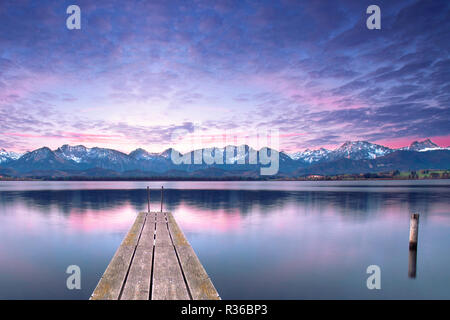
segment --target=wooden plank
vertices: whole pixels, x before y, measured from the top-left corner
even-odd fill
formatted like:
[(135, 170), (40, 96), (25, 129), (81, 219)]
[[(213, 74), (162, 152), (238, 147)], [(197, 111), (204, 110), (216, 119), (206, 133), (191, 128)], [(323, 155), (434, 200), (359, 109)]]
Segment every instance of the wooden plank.
[(170, 237), (169, 232), (167, 227), (167, 223), (156, 222), (156, 232), (155, 245), (156, 247), (161, 246), (173, 246), (172, 241)]
[(152, 300), (188, 300), (190, 299), (182, 274), (180, 266), (177, 259), (175, 251), (173, 246), (156, 246), (155, 251), (153, 276), (152, 291)]
[(138, 244), (123, 291), (121, 298), (123, 300), (148, 300), (150, 293), (150, 285), (152, 266), (152, 261), (154, 241), (156, 214), (153, 212), (147, 214)]
[(166, 220), (166, 216), (165, 212), (156, 212), (156, 222), (160, 222), (163, 223), (167, 222)]
[(121, 245), (130, 246), (136, 246), (147, 214), (146, 212), (140, 212), (137, 217), (135, 221)]
[(142, 246), (138, 246), (136, 250), (124, 288), (121, 298), (121, 300), (148, 300), (150, 293), (150, 285), (152, 266), (153, 244), (150, 248)]
[(173, 243), (173, 244), (177, 246), (184, 245), (190, 245), (183, 233), (181, 229), (180, 229), (173, 216), (171, 212), (167, 213), (168, 225), (169, 230), (172, 237)]
[(193, 300), (221, 300), (218, 293), (205, 270), (199, 260), (193, 249), (190, 245), (182, 245), (180, 246), (176, 246), (176, 249), (182, 268), (187, 283)]
[(147, 220), (150, 219), (151, 221), (156, 222), (156, 213), (154, 212), (149, 212), (147, 215)]
[(135, 249), (146, 217), (146, 213), (139, 213), (135, 221), (124, 240), (122, 242), (115, 254), (99, 282), (90, 299), (95, 300), (116, 300), (118, 299), (132, 259), (133, 254)]
[(182, 268), (187, 283), (192, 296), (193, 300), (216, 300), (220, 298), (216, 290), (209, 277), (194, 251), (181, 230), (173, 216), (172, 213), (167, 213), (168, 225)]
[(154, 244), (155, 228), (155, 214), (153, 213), (148, 213), (140, 238), (138, 245), (138, 247), (153, 248)]

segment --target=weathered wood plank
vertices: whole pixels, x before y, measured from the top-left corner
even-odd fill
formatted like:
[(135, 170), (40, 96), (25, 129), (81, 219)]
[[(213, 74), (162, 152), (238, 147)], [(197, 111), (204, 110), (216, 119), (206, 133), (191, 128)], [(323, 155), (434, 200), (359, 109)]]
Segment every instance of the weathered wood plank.
[(90, 299), (95, 300), (116, 300), (118, 299), (126, 277), (131, 261), (135, 249), (146, 217), (146, 213), (139, 213), (134, 223), (113, 257), (111, 261), (99, 282)]
[(182, 245), (180, 246), (176, 246), (176, 250), (178, 254), (179, 259), (193, 300), (219, 300), (220, 298), (218, 293), (205, 270), (198, 258), (193, 249), (190, 245)]
[(165, 212), (156, 212), (156, 222), (160, 222), (163, 223), (167, 222), (166, 220), (166, 216)]
[(171, 212), (167, 213), (168, 225), (169, 230), (172, 237), (173, 243), (173, 244), (177, 246), (182, 245), (190, 245), (181, 229), (180, 229), (173, 216)]
[(169, 232), (167, 227), (167, 223), (156, 222), (156, 231), (155, 246), (173, 246), (172, 241), (170, 237)]
[(126, 281), (121, 298), (121, 300), (148, 300), (150, 295), (150, 286), (152, 266), (153, 245), (150, 247), (138, 246), (135, 253)]
[(153, 213), (148, 213), (147, 216), (140, 238), (138, 245), (138, 247), (153, 248), (154, 244), (155, 228), (155, 214)]
[(180, 266), (177, 259), (175, 251), (173, 246), (156, 246), (155, 251), (153, 276), (152, 291), (152, 300), (188, 300), (190, 299), (182, 274)]
[(169, 230), (179, 258), (185, 278), (192, 296), (193, 300), (215, 300), (220, 298), (216, 290), (204, 268), (177, 223), (170, 211), (167, 215)]
[(147, 220), (150, 219), (151, 221), (156, 222), (156, 213), (154, 212), (149, 212), (147, 215)]
[(121, 245), (130, 246), (136, 246), (147, 214), (146, 212), (142, 212), (137, 215), (137, 216), (135, 221)]

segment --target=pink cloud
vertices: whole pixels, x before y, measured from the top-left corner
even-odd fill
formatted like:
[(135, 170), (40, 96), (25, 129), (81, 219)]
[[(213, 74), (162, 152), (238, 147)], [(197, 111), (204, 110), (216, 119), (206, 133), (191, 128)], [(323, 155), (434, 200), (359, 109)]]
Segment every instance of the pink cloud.
[(405, 137), (397, 138), (381, 139), (374, 142), (391, 148), (399, 148), (403, 147), (408, 146), (414, 141), (420, 141), (428, 138), (435, 143), (442, 147), (445, 147), (450, 146), (450, 136), (444, 136), (424, 137), (419, 137), (415, 136), (411, 137)]

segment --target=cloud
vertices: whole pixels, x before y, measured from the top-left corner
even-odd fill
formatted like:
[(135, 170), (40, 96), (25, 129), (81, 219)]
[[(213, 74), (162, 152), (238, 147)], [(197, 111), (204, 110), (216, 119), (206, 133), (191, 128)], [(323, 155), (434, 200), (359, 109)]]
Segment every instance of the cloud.
[[(82, 30), (75, 32), (65, 29), (67, 1), (40, 1), (35, 3), (5, 0), (0, 5), (0, 142), (16, 149), (40, 147), (44, 143), (55, 144), (67, 140), (130, 148), (144, 144), (159, 147), (169, 144), (174, 131), (181, 129), (192, 130), (194, 123), (206, 131), (242, 129), (264, 126), (279, 128), (283, 135), (281, 142), (283, 149), (313, 148), (354, 139), (393, 139), (411, 137), (450, 136), (448, 129), (450, 93), (450, 41), (450, 4), (446, 1), (378, 1), (382, 11), (382, 30), (367, 30), (365, 25), (367, 1), (322, 2), (318, 1), (188, 1), (77, 1), (82, 10)], [(71, 137), (62, 132), (78, 133)], [(20, 137), (6, 133), (21, 133)]]

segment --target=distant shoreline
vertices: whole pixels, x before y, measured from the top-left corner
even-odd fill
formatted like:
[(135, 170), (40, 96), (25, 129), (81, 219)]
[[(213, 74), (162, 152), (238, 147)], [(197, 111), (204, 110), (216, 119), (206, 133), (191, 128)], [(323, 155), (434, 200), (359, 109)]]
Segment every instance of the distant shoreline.
[(13, 181), (61, 181), (73, 182), (90, 181), (94, 182), (111, 181), (116, 181), (120, 182), (125, 181), (159, 181), (163, 182), (176, 181), (182, 181), (219, 182), (224, 182), (228, 181), (241, 182), (268, 181), (266, 182), (275, 181), (406, 181), (429, 180), (450, 180), (450, 178), (432, 178), (429, 177), (425, 178), (414, 179), (408, 178), (361, 178), (357, 179), (343, 178), (315, 179), (301, 179), (303, 178), (295, 179), (291, 178), (287, 179), (252, 179), (248, 178), (244, 179), (237, 178), (233, 179), (231, 178), (217, 179), (195, 178), (147, 178), (131, 179), (133, 178), (98, 178), (94, 179), (84, 178), (69, 178), (65, 179), (57, 178), (52, 179), (52, 178), (33, 179), (29, 178), (0, 178), (0, 182)]
[(125, 176), (102, 176), (48, 176), (30, 175), (26, 177), (17, 177), (4, 175), (0, 175), (0, 181), (355, 181), (378, 180), (431, 180), (450, 179), (450, 170), (436, 169), (423, 169), (421, 170), (400, 171), (396, 170), (383, 172), (369, 173), (356, 173), (331, 175), (311, 174), (295, 177), (291, 177), (280, 174), (271, 176), (241, 176), (235, 175), (215, 177), (189, 176), (139, 176), (135, 177)]

